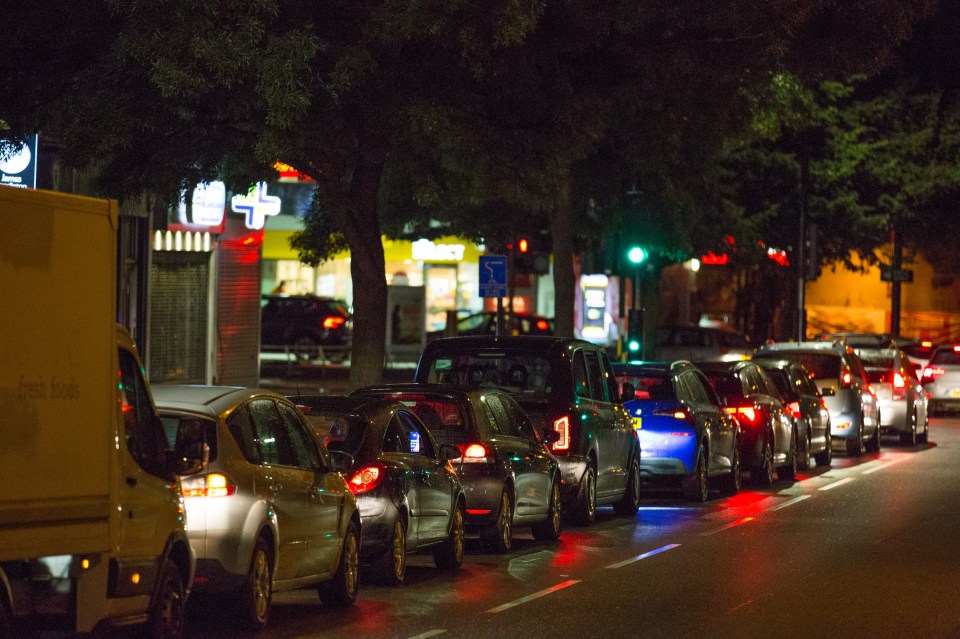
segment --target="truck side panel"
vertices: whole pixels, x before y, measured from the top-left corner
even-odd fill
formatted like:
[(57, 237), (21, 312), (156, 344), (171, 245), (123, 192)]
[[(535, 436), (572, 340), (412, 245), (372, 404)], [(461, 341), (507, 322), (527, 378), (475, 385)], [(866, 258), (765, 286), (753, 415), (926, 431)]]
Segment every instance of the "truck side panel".
[(118, 410), (116, 390), (117, 350), (115, 336), (115, 313), (117, 207), (115, 202), (61, 194), (0, 187), (0, 406), (0, 561), (51, 554), (109, 551), (111, 490)]

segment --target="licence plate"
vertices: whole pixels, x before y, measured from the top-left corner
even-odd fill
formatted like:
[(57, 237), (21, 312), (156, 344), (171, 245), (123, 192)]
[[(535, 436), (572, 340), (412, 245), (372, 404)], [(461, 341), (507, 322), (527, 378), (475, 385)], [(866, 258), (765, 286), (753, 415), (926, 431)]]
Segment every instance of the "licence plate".
[[(635, 430), (636, 429), (641, 429), (642, 427), (642, 418), (640, 417), (632, 417)], [(956, 390), (960, 391), (960, 388)]]

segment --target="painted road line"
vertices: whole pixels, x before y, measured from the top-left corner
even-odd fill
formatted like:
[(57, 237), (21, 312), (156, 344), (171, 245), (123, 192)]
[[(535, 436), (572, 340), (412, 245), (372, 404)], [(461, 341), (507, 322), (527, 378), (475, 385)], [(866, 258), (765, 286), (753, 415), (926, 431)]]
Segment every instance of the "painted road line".
[(835, 482), (819, 488), (820, 491), (830, 490), (837, 487), (848, 483), (854, 481), (854, 479), (850, 477), (846, 477), (848, 478), (841, 479)]
[(786, 508), (793, 505), (805, 500), (811, 497), (811, 495), (805, 494), (806, 495), (801, 495), (787, 501), (771, 508), (769, 510), (774, 511), (781, 509)]
[(865, 475), (870, 474), (906, 460), (909, 457), (901, 457), (881, 464), (863, 472), (862, 474)]
[(646, 558), (656, 555), (679, 546), (681, 544), (669, 544), (667, 545), (656, 549), (629, 559), (613, 564), (606, 566), (609, 569), (616, 569)]
[(735, 521), (728, 524), (717, 529), (701, 533), (700, 532), (700, 536), (707, 536), (715, 534), (731, 528), (736, 527), (754, 520), (756, 517), (748, 516)]
[(569, 580), (555, 586), (521, 598), (485, 611), (488, 613), (498, 613), (534, 600), (573, 585), (580, 583), (580, 580)]
[(408, 639), (429, 639), (436, 636), (443, 634), (448, 631), (444, 629), (435, 629), (411, 637)]

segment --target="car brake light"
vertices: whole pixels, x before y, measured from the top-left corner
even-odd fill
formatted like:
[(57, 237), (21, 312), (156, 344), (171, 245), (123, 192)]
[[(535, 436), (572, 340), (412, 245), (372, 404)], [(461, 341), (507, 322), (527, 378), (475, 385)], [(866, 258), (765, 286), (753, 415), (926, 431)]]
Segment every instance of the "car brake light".
[(464, 463), (486, 463), (492, 461), (492, 456), (490, 451), (486, 445), (482, 443), (472, 443), (462, 447), (462, 454), (460, 461)]
[(921, 347), (924, 348), (929, 348), (933, 346), (933, 342), (931, 341), (921, 341)]
[(801, 413), (800, 406), (798, 401), (786, 403), (786, 409), (788, 414), (795, 419), (801, 419)]
[(727, 407), (726, 409), (728, 413), (738, 418), (742, 417), (744, 419), (751, 425), (756, 425), (759, 421), (760, 415), (756, 409), (756, 407), (751, 405), (752, 406), (732, 407)]
[(845, 371), (842, 376), (841, 385), (844, 388), (849, 388), (852, 384), (852, 375), (849, 371)]
[(906, 383), (903, 376), (900, 372), (894, 371), (892, 375), (892, 384), (895, 388), (899, 388), (901, 389), (906, 387)]
[(344, 324), (346, 320), (343, 316), (335, 315), (333, 316), (329, 316), (324, 319), (322, 325), (323, 323), (324, 328), (332, 330), (337, 328)]
[(945, 372), (944, 368), (927, 366), (923, 371), (922, 380), (927, 382), (932, 381), (936, 377), (944, 374)]
[(385, 467), (380, 464), (371, 464), (361, 468), (355, 472), (347, 483), (351, 492), (356, 495), (368, 492), (375, 489), (381, 484), (386, 474)]
[(538, 330), (545, 331), (549, 329), (549, 325), (547, 321), (542, 319), (537, 321), (536, 325)]
[(954, 352), (960, 352), (960, 345), (955, 345), (953, 348)]
[(218, 473), (210, 473), (210, 474), (180, 479), (181, 489), (184, 497), (223, 497), (235, 494), (237, 485), (225, 475)]
[(560, 438), (553, 444), (553, 450), (569, 450), (570, 446), (570, 421), (568, 416), (563, 416), (554, 421), (553, 428), (560, 434)]

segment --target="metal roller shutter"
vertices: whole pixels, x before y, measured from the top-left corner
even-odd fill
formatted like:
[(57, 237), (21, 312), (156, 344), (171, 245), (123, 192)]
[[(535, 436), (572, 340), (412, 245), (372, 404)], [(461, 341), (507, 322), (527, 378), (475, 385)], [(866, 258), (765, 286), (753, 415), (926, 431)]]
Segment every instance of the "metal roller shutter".
[(259, 382), (260, 318), (260, 256), (262, 240), (253, 242), (235, 241), (222, 241), (218, 248), (218, 319), (217, 328), (219, 341), (215, 379), (216, 384), (247, 386), (257, 386)]
[(151, 267), (149, 380), (160, 383), (205, 383), (208, 342), (210, 267), (210, 253), (169, 252), (160, 251), (154, 253)]

